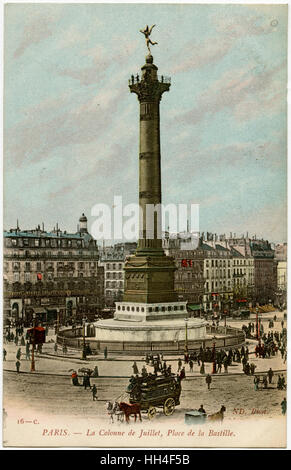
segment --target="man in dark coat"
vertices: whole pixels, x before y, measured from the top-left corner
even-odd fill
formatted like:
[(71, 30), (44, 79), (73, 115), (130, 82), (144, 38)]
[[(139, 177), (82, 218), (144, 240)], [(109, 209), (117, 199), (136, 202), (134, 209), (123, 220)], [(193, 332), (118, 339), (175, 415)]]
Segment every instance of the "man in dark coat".
[(95, 384), (93, 384), (92, 391), (92, 395), (93, 401), (97, 400), (97, 388)]
[(210, 389), (210, 385), (212, 381), (212, 379), (210, 375), (211, 374), (207, 374), (205, 381), (206, 381), (208, 388), (209, 391)]
[(286, 413), (287, 408), (287, 404), (286, 397), (284, 397), (283, 401), (281, 403), (282, 414), (285, 415)]
[(83, 380), (83, 385), (86, 391), (87, 387), (89, 387), (91, 390), (90, 378), (88, 374), (85, 374)]
[(268, 372), (268, 374), (269, 384), (273, 383), (272, 382), (272, 379), (274, 375), (274, 373), (271, 367)]
[(201, 413), (206, 414), (206, 412), (204, 408), (203, 409), (203, 405), (200, 405), (200, 408), (197, 410)]
[(180, 380), (182, 380), (186, 377), (185, 368), (184, 366), (181, 371), (179, 376), (180, 378)]

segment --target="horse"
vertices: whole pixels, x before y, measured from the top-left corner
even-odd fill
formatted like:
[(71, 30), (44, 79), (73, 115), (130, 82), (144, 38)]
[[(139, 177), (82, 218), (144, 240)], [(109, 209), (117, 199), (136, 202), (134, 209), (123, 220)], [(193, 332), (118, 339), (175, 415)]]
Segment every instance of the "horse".
[(220, 411), (216, 413), (209, 415), (208, 415), (207, 419), (211, 421), (220, 421), (222, 422), (224, 418), (224, 414), (226, 410), (226, 409), (224, 405), (222, 405)]
[(130, 404), (132, 405), (122, 402), (119, 405), (120, 410), (124, 412), (125, 418), (127, 423), (129, 423), (130, 417), (130, 415), (134, 415), (135, 419), (135, 423), (138, 414), (139, 416), (140, 421), (142, 421), (141, 416), (141, 408), (139, 404)]
[(106, 408), (107, 412), (110, 417), (111, 423), (114, 423), (114, 415), (118, 416), (117, 417), (117, 421), (123, 422), (124, 414), (124, 413), (120, 408), (118, 403), (116, 402), (112, 403), (114, 402), (107, 401), (109, 402), (106, 402)]

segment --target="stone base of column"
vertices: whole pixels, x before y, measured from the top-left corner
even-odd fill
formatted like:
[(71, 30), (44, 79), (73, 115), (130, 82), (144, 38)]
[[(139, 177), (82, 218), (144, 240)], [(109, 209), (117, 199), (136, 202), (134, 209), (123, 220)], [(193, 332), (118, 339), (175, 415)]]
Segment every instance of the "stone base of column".
[(126, 262), (125, 269), (125, 289), (123, 298), (124, 302), (153, 303), (177, 302), (178, 298), (177, 294), (174, 289), (174, 273), (176, 269), (174, 259), (163, 254), (163, 256), (150, 256), (134, 255)]
[(136, 322), (142, 322), (160, 320), (182, 319), (188, 317), (187, 306), (186, 308), (187, 302), (171, 302), (163, 303), (159, 302), (155, 303), (136, 303), (122, 301), (124, 302), (116, 302), (116, 307), (114, 316), (114, 320)]

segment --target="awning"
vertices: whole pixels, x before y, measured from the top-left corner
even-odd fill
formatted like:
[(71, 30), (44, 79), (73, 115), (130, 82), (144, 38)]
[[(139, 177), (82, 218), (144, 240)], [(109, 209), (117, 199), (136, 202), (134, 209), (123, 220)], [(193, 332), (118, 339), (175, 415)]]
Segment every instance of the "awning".
[(36, 314), (40, 314), (47, 313), (46, 309), (42, 307), (35, 307), (37, 308), (33, 308), (33, 312)]
[(190, 310), (195, 311), (200, 310), (201, 308), (201, 304), (188, 304), (187, 306)]

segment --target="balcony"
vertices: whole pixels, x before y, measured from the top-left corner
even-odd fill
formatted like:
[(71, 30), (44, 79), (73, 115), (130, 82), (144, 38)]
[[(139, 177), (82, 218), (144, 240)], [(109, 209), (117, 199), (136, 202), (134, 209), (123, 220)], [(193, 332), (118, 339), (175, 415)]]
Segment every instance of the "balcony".
[[(159, 81), (161, 83), (171, 84), (171, 77), (162, 75), (157, 75), (157, 80), (155, 81)], [(128, 81), (129, 85), (132, 85), (140, 83), (141, 79), (141, 77), (137, 74), (136, 76), (132, 75), (130, 79)]]
[(89, 254), (83, 253), (82, 255), (78, 254), (74, 254), (70, 255), (66, 254), (58, 255), (60, 254), (52, 254), (48, 255), (47, 253), (40, 253), (36, 254), (4, 254), (4, 259), (18, 259), (23, 260), (27, 259), (52, 260), (62, 259), (67, 260), (74, 260), (72, 259), (78, 260), (83, 259), (94, 260), (98, 261), (99, 259), (99, 253), (93, 253), (95, 254), (87, 253)]

